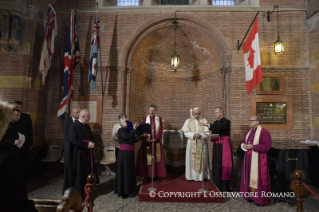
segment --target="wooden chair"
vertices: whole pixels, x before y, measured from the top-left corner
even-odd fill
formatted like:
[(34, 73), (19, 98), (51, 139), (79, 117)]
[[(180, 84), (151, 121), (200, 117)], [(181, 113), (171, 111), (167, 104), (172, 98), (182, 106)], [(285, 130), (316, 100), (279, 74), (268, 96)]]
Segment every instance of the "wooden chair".
[(103, 152), (103, 156), (100, 162), (100, 164), (105, 165), (106, 171), (107, 176), (108, 174), (108, 172), (111, 176), (113, 172), (112, 172), (108, 166), (108, 165), (116, 162), (115, 151), (115, 147), (110, 147), (108, 148), (104, 148)]
[(47, 162), (54, 162), (59, 161), (62, 157), (62, 146), (60, 145), (50, 145), (49, 148), (47, 155), (42, 161)]

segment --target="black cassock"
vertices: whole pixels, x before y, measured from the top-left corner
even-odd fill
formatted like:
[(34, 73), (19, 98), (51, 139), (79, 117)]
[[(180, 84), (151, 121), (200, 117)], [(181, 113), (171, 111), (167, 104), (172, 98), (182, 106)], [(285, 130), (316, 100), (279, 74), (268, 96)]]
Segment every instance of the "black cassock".
[[(236, 187), (236, 177), (234, 172), (234, 168), (232, 151), (231, 150), (232, 171), (232, 180), (230, 181), (221, 179), (222, 173), (222, 162), (223, 144), (215, 143), (214, 141), (213, 147), (212, 168), (212, 178), (215, 185), (220, 189), (224, 190), (231, 189), (235, 189)], [(231, 124), (229, 120), (223, 117), (223, 118), (214, 122), (214, 124), (210, 124), (210, 128), (209, 128), (212, 132), (214, 134), (219, 134), (221, 138), (222, 137), (226, 136), (230, 136), (230, 126)]]
[[(87, 182), (87, 177), (91, 172), (92, 168), (93, 168), (93, 172), (96, 176), (96, 183), (99, 184), (99, 176), (96, 167), (93, 153), (88, 147), (88, 143), (84, 140), (90, 140), (94, 143), (94, 137), (92, 132), (90, 128), (87, 124), (83, 124), (79, 121), (77, 119), (68, 131), (68, 140), (74, 149), (74, 153), (73, 164), (69, 164), (69, 167), (73, 170), (74, 174), (74, 183), (69, 186), (74, 186), (76, 190), (80, 193), (83, 199), (84, 199), (86, 195), (84, 191), (84, 188)], [(92, 163), (93, 167), (91, 167)]]
[(63, 141), (64, 161), (64, 176), (63, 193), (64, 195), (65, 190), (69, 188), (70, 187), (75, 187), (74, 182), (76, 181), (74, 180), (75, 176), (74, 171), (72, 167), (73, 167), (74, 160), (73, 162), (74, 156), (74, 148), (71, 144), (68, 138), (68, 131), (74, 123), (72, 117), (65, 119), (63, 123), (63, 133), (64, 137)]
[[(122, 150), (121, 151), (121, 146), (117, 157), (117, 165), (116, 182), (115, 189), (114, 193), (118, 195), (119, 196), (131, 194), (135, 192), (136, 190), (136, 180), (134, 156), (134, 151)], [(125, 144), (134, 145), (134, 143), (140, 141), (141, 137), (136, 135), (136, 131), (133, 129), (130, 131), (126, 128), (123, 127), (118, 130), (118, 134), (119, 144)]]
[(20, 160), (20, 148), (14, 145), (15, 141), (19, 139), (19, 137), (17, 129), (17, 122), (15, 122), (15, 123), (11, 121), (7, 129), (0, 142), (0, 147), (3, 147), (9, 151), (13, 152)]
[[(36, 212), (35, 206), (33, 201), (28, 199), (25, 181), (24, 181), (22, 173), (22, 169), (21, 160), (12, 150), (13, 146), (7, 145), (10, 143), (7, 142), (6, 145), (0, 145), (0, 211), (11, 211), (9, 212), (17, 211)], [(4, 141), (2, 140), (0, 144)]]
[(22, 153), (24, 154), (23, 157), (25, 157), (25, 154), (29, 152), (29, 147), (33, 145), (33, 136), (32, 121), (30, 115), (25, 113), (21, 113), (20, 115), (20, 119), (16, 122), (17, 124), (17, 129), (21, 134), (25, 135), (26, 140), (21, 149)]

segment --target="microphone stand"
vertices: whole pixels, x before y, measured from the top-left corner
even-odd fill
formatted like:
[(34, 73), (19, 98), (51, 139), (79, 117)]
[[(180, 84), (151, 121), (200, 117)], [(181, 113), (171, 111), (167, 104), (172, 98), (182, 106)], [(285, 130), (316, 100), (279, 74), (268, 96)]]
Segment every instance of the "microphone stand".
[[(151, 187), (148, 188), (148, 191), (158, 191), (156, 190), (158, 189), (153, 187), (154, 175), (154, 140), (155, 134), (154, 136), (155, 132), (154, 134), (155, 126), (154, 127), (155, 123), (155, 117), (154, 119), (153, 126), (152, 128), (152, 123), (151, 125), (152, 133), (151, 131), (152, 135), (152, 155), (151, 164), (152, 174), (151, 179), (152, 177), (151, 183)], [(150, 122), (151, 122), (151, 118), (154, 116), (150, 117)]]

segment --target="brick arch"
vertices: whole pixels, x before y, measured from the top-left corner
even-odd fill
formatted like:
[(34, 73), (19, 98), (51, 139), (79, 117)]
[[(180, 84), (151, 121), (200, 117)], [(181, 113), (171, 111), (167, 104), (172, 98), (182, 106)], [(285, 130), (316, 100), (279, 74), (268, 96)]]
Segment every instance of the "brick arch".
[[(153, 18), (146, 22), (136, 30), (137, 32), (130, 37), (125, 44), (125, 48), (122, 53), (123, 57), (122, 65), (127, 67), (131, 67), (132, 59), (135, 49), (142, 40), (151, 33), (159, 28), (164, 27), (170, 24), (175, 17), (175, 12), (170, 14), (166, 14)], [(181, 13), (177, 13), (176, 18), (180, 20), (186, 21), (184, 23), (189, 22), (190, 25), (196, 25), (200, 31), (206, 34), (206, 36), (211, 39), (209, 40), (217, 46), (221, 55), (221, 59), (223, 64), (227, 65), (231, 64), (231, 57), (230, 48), (226, 40), (216, 27), (210, 23), (200, 18), (193, 16)]]

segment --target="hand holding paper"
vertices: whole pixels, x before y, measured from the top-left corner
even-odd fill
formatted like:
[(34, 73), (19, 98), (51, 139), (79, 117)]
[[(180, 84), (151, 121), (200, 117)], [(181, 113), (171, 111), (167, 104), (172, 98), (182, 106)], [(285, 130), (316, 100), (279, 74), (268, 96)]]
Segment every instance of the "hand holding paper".
[(23, 145), (25, 141), (25, 135), (22, 134), (18, 132), (19, 136), (19, 140), (22, 141), (18, 144), (14, 144), (18, 147), (21, 148)]

